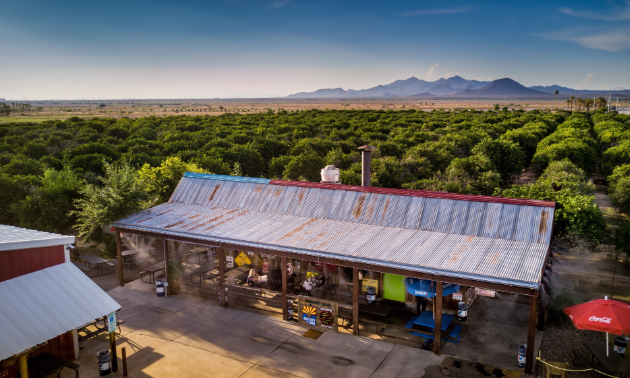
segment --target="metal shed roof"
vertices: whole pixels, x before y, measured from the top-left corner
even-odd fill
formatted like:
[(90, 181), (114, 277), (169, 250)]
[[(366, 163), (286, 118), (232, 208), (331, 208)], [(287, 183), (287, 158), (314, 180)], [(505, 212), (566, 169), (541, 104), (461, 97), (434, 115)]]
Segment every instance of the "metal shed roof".
[(281, 251), (288, 251), (310, 256), (327, 257), (440, 275), (538, 289), (546, 254), (551, 240), (554, 211), (554, 202), (537, 201), (433, 192), (320, 184), (185, 173), (169, 202), (115, 222), (114, 227), (129, 230), (137, 230)]
[(96, 319), (118, 310), (121, 306), (76, 267), (70, 263), (65, 263), (5, 281), (0, 283), (0, 360), (6, 359)]
[(72, 244), (75, 242), (75, 237), (27, 229), (5, 225), (0, 225), (0, 251), (21, 249), (36, 248), (61, 245)]

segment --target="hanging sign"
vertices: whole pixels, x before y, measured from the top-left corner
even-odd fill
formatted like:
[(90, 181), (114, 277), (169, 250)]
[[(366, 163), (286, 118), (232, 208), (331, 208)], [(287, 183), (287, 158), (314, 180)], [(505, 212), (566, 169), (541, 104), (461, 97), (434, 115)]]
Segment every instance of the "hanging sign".
[(251, 261), (245, 253), (246, 252), (241, 252), (234, 260), (238, 266), (245, 265), (243, 264), (249, 265), (252, 263)]
[(378, 280), (370, 279), (365, 279), (365, 277), (362, 281), (362, 290), (363, 292), (367, 292), (367, 287), (370, 286), (374, 287), (378, 293)]
[(307, 272), (307, 280), (311, 279), (312, 277), (312, 279), (316, 279), (316, 278), (319, 273), (317, 272)]
[(461, 292), (455, 292), (457, 293), (453, 293), (453, 299), (456, 300), (461, 301), (463, 298), (463, 296)]
[(111, 333), (116, 331), (117, 322), (116, 319), (116, 313), (111, 313), (107, 316), (108, 324), (108, 332)]
[(318, 299), (306, 296), (299, 296), (298, 299), (298, 323), (303, 326), (312, 327), (317, 329), (338, 332), (338, 326), (337, 321), (338, 313), (338, 303), (322, 299)]
[(293, 268), (292, 264), (288, 263), (287, 264), (287, 275), (291, 275), (293, 272)]
[(496, 292), (492, 290), (485, 289), (475, 288), (475, 291), (477, 295), (482, 296), (490, 297), (494, 298), (496, 294)]
[(234, 257), (232, 256), (226, 256), (226, 267), (229, 268), (234, 268)]

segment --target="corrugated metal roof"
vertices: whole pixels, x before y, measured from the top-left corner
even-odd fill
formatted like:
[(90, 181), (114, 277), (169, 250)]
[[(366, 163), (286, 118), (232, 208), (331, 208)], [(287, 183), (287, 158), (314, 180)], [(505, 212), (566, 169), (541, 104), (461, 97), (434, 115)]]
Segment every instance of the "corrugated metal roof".
[(6, 225), (0, 225), (0, 251), (22, 249), (35, 248), (61, 245), (72, 244), (75, 242), (75, 237), (27, 229)]
[(550, 243), (554, 208), (536, 201), (503, 199), (499, 202), (471, 200), (479, 196), (439, 198), (439, 196), (399, 195), (388, 189), (372, 191), (349, 190), (343, 185), (315, 185), (276, 185), (277, 179), (267, 183), (218, 180), (213, 177), (183, 177), (170, 202), (115, 222), (114, 226), (203, 239), (300, 253), (312, 256), (329, 257), (409, 270), (534, 288), (538, 286), (546, 252)]
[(0, 283), (0, 360), (6, 359), (96, 319), (118, 310), (121, 306), (76, 267), (70, 263), (65, 263), (5, 281)]

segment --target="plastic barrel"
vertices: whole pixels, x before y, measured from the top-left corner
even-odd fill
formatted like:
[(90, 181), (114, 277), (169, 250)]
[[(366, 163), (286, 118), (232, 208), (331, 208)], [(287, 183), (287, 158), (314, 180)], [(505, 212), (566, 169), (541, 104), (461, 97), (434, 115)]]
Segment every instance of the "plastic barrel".
[(458, 302), (458, 306), (457, 317), (458, 321), (466, 321), (467, 317), (467, 304), (464, 302)]
[(156, 290), (158, 298), (159, 297), (164, 297), (165, 295), (164, 280), (156, 280), (155, 282), (156, 286)]
[(99, 375), (102, 376), (106, 376), (110, 374), (111, 374), (111, 363), (110, 365), (111, 358), (110, 351), (108, 350), (104, 350), (97, 352), (97, 356), (99, 367)]
[(624, 356), (627, 346), (629, 340), (628, 337), (618, 336), (615, 338), (614, 347), (614, 351)]
[(375, 302), (376, 296), (376, 288), (372, 286), (367, 286), (367, 300), (370, 304)]
[(526, 355), (527, 345), (525, 344), (520, 344), (518, 347), (518, 366), (522, 368), (523, 367), (525, 366), (526, 360)]

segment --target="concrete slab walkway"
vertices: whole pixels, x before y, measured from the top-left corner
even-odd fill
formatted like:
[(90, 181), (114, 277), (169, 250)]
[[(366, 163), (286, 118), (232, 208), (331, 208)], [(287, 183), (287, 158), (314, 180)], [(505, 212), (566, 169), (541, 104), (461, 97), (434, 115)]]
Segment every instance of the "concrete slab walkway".
[[(122, 347), (126, 347), (130, 377), (324, 377), (328, 378), (341, 377), (379, 378), (384, 377), (423, 377), (427, 367), (441, 364), (444, 359), (430, 352), (368, 338), (338, 333), (325, 333), (316, 340), (302, 336), (306, 329), (276, 317), (230, 308), (219, 308), (218, 302), (185, 295), (159, 299), (152, 293), (120, 287), (107, 292), (123, 306), (117, 318), (125, 320), (122, 335), (117, 338), (118, 356)], [(108, 348), (107, 337), (101, 336), (85, 343), (79, 360), (81, 377), (99, 377), (96, 352)], [(119, 371), (111, 376), (122, 376), (122, 362), (119, 357)], [(62, 377), (72, 377), (73, 371), (64, 371)]]

